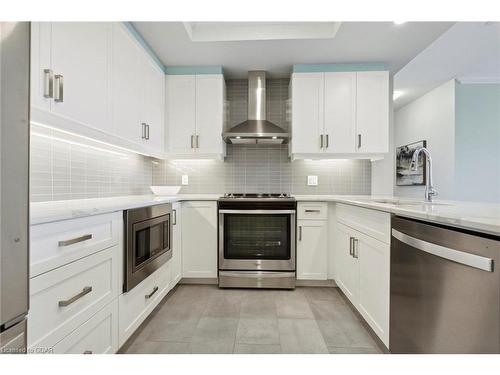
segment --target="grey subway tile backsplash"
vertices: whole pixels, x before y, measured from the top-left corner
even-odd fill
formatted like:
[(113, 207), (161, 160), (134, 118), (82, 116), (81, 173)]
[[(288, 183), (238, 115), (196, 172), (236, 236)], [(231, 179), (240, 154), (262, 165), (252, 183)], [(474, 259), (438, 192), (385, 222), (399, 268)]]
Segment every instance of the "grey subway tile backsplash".
[[(277, 193), (284, 192), (296, 194), (371, 194), (371, 164), (369, 160), (303, 160), (291, 161), (288, 157), (288, 145), (275, 146), (247, 145), (227, 145), (227, 155), (225, 161), (213, 160), (170, 160), (162, 161), (153, 166), (153, 184), (158, 185), (181, 185), (182, 174), (187, 174), (189, 178), (189, 185), (182, 186), (181, 193), (193, 194), (235, 192), (240, 193)], [(319, 182), (318, 186), (307, 186), (307, 175), (317, 175)]]

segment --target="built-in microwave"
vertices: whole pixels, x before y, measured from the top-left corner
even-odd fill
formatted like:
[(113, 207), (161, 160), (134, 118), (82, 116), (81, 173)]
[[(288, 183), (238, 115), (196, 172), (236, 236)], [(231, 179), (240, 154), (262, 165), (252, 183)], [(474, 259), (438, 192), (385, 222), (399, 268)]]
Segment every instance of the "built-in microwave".
[(151, 206), (128, 210), (124, 211), (125, 241), (124, 283), (123, 288), (124, 292), (129, 291), (168, 261), (172, 256), (172, 224), (173, 211), (170, 203)]

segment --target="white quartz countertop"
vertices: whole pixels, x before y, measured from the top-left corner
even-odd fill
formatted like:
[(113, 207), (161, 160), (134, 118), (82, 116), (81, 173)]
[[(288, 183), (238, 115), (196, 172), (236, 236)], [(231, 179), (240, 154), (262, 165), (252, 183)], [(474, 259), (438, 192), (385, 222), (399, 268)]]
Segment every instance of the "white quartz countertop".
[(421, 200), (414, 198), (367, 196), (325, 195), (296, 195), (295, 198), (299, 201), (329, 201), (348, 204), (387, 212), (402, 216), (456, 227), (495, 235), (500, 235), (500, 204), (472, 202), (435, 200), (434, 204), (429, 203), (425, 203)]
[(167, 196), (143, 195), (138, 195), (102, 198), (57, 201), (39, 202), (31, 203), (30, 208), (30, 224), (33, 225), (76, 218), (101, 214), (154, 205), (165, 203), (188, 200), (192, 201), (209, 200), (216, 200), (223, 194), (189, 194), (185, 195)]
[[(437, 201), (433, 204), (427, 204), (417, 199), (390, 197), (331, 195), (330, 195), (294, 195), (298, 201), (327, 201), (342, 203), (393, 213), (398, 215), (496, 235), (500, 235), (500, 204), (453, 201)], [(125, 210), (152, 205), (182, 201), (195, 201), (205, 200), (214, 201), (224, 194), (185, 194), (169, 197), (150, 195), (140, 195), (104, 198), (41, 202), (32, 203), (30, 208), (32, 225)]]

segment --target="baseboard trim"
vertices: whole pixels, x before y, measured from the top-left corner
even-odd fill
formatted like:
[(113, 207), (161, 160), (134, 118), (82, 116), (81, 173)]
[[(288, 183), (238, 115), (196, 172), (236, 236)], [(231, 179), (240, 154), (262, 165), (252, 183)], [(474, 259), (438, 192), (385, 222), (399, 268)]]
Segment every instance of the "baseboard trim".
[(218, 283), (218, 278), (182, 278), (179, 283), (180, 284), (190, 284), (209, 285), (217, 285)]
[(337, 287), (335, 280), (331, 279), (327, 279), (329, 280), (296, 280), (296, 286), (309, 287)]

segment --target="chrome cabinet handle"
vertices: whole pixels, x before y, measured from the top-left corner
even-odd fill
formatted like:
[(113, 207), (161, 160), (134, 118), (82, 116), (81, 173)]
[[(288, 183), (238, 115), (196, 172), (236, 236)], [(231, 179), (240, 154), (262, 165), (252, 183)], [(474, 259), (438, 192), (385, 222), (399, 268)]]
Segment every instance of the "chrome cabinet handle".
[(194, 135), (191, 135), (191, 148), (194, 148), (193, 143)]
[(81, 242), (91, 239), (92, 239), (93, 235), (91, 234), (88, 234), (75, 238), (72, 239), (59, 241), (58, 244), (59, 247), (63, 247), (67, 246)]
[(150, 138), (150, 133), (149, 128), (150, 128), (149, 124), (146, 124), (146, 140), (149, 140)]
[(305, 212), (308, 213), (319, 213), (322, 212), (318, 209), (306, 209)]
[(351, 237), (349, 239), (350, 243), (349, 248), (349, 255), (352, 256), (353, 256), (353, 239), (355, 238)]
[(358, 243), (359, 242), (357, 238), (353, 238), (353, 256), (356, 260), (357, 259), (359, 258)]
[(90, 286), (86, 286), (88, 287), (84, 287), (82, 291), (76, 295), (71, 298), (67, 300), (62, 300), (58, 302), (58, 304), (60, 307), (64, 307), (69, 305), (81, 298), (92, 291), (92, 287)]
[(93, 354), (93, 351), (91, 350), (86, 350), (82, 353), (85, 354)]
[(155, 286), (150, 294), (145, 295), (145, 298), (148, 299), (152, 297), (158, 290), (159, 289), (158, 286)]
[(146, 123), (141, 123), (142, 129), (141, 128), (142, 132), (141, 137), (142, 139), (146, 139)]
[(63, 75), (58, 74), (54, 76), (55, 84), (54, 102), (63, 102), (64, 100), (64, 80)]
[(362, 143), (361, 140), (361, 136), (362, 138), (361, 134), (358, 134), (358, 148), (361, 148)]
[(489, 272), (494, 272), (494, 261), (493, 259), (470, 253), (445, 247), (410, 236), (395, 229), (392, 229), (392, 237), (393, 237), (409, 246), (427, 253), (452, 261)]
[(172, 210), (173, 214), (173, 220), (172, 225), (176, 225), (177, 223), (177, 210), (175, 209)]
[(323, 139), (324, 137), (322, 133), (320, 136), (320, 148), (322, 149), (324, 144)]
[(330, 135), (326, 134), (326, 148), (329, 148), (329, 136)]
[(302, 226), (299, 226), (299, 241), (302, 241)]
[(46, 98), (53, 98), (53, 77), (54, 79), (53, 71), (50, 69), (44, 69), (44, 92), (43, 96)]
[(199, 135), (194, 136), (197, 138), (195, 138), (196, 142), (196, 148), (199, 148)]

